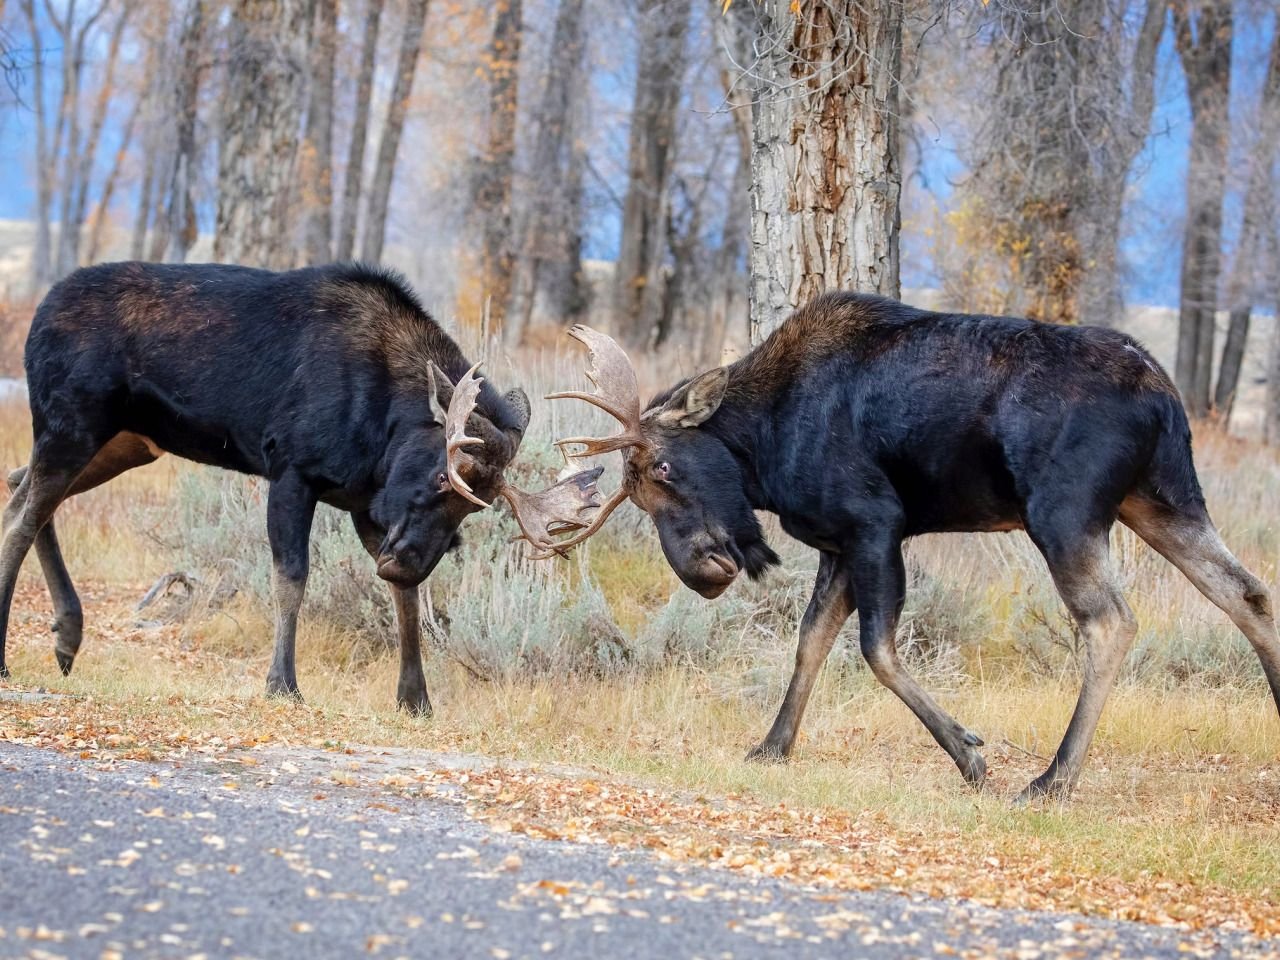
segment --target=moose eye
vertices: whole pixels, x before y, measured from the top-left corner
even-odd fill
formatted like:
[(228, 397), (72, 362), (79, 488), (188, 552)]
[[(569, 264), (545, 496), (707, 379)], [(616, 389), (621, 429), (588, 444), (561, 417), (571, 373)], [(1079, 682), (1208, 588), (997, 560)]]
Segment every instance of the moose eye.
[(669, 479), (671, 471), (671, 465), (666, 461), (658, 463), (654, 468), (654, 473), (657, 479), (665, 482)]
[(446, 473), (442, 472), (437, 475), (436, 480), (437, 487), (440, 492), (447, 492), (451, 487), (449, 479)]

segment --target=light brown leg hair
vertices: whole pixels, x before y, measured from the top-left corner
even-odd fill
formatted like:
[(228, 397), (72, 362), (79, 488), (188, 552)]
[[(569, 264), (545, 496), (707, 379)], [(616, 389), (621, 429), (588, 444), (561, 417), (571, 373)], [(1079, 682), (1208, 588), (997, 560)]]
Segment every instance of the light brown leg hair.
[(822, 553), (813, 593), (800, 626), (795, 668), (780, 710), (765, 740), (747, 754), (747, 761), (778, 761), (790, 756), (795, 744), (803, 714), (820, 668), (825, 661), (842, 626), (854, 610), (854, 604), (850, 586), (839, 566), (839, 558), (836, 554)]
[(1045, 552), (1053, 579), (1085, 642), (1086, 652), (1080, 696), (1062, 741), (1048, 768), (1018, 796), (1019, 803), (1041, 796), (1066, 798), (1077, 782), (1106, 702), (1136, 634), (1136, 620), (1123, 596), (1119, 578), (1110, 559), (1108, 535), (1103, 533), (1059, 555)]
[(1270, 595), (1263, 583), (1242, 565), (1226, 547), (1207, 514), (1178, 513), (1166, 507), (1136, 498), (1129, 498), (1121, 506), (1120, 519), (1154, 549), (1176, 566), (1208, 600), (1225, 612), (1251, 643), (1261, 663), (1277, 707), (1280, 712), (1280, 638), (1277, 634)]
[[(53, 520), (49, 519), (36, 535), (34, 546), (52, 599), (54, 610), (53, 631), (56, 635), (55, 657), (64, 675), (69, 674), (82, 641), (83, 631), (83, 613), (81, 604), (60, 551)], [(86, 468), (76, 477), (65, 496), (70, 497), (105, 483), (129, 469), (152, 462), (162, 453), (144, 438), (132, 433), (120, 433), (100, 450)], [(7, 479), (9, 489), (15, 496), (29, 468), (24, 466), (11, 472)]]

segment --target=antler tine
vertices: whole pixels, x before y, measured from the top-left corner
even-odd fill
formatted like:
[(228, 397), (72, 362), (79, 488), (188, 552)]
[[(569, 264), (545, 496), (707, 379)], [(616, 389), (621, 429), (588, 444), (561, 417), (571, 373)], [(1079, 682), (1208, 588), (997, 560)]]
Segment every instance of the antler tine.
[(489, 507), (487, 503), (475, 495), (471, 487), (461, 476), (460, 469), (466, 455), (462, 448), (484, 444), (481, 438), (467, 436), (465, 432), (467, 420), (475, 406), (484, 379), (474, 376), (481, 363), (477, 362), (463, 375), (455, 386), (446, 414), (444, 427), (446, 442), (446, 469), (449, 480), (454, 490), (468, 500), (482, 507)]
[(585, 375), (596, 388), (595, 394), (573, 391), (548, 394), (546, 399), (580, 399), (607, 412), (622, 424), (624, 431), (615, 437), (602, 439), (578, 438), (557, 442), (561, 446), (572, 443), (582, 444), (587, 450), (573, 456), (590, 456), (622, 449), (642, 442), (640, 430), (641, 406), (638, 383), (635, 371), (627, 354), (612, 338), (581, 324), (575, 324), (568, 334), (588, 347), (591, 366)]
[(499, 494), (508, 501), (521, 532), (521, 537), (534, 548), (533, 559), (545, 559), (556, 554), (563, 555), (563, 550), (555, 536), (589, 526), (591, 513), (601, 507), (597, 482), (603, 471), (603, 466), (577, 472), (538, 493), (530, 493), (505, 483)]
[(595, 516), (587, 526), (577, 533), (567, 539), (554, 541), (552, 546), (544, 549), (550, 551), (539, 555), (535, 555), (535, 559), (543, 559), (555, 553), (563, 554), (563, 552), (585, 541), (595, 534), (604, 524), (612, 512), (628, 498), (628, 492), (624, 486), (618, 488), (610, 498), (599, 509)]

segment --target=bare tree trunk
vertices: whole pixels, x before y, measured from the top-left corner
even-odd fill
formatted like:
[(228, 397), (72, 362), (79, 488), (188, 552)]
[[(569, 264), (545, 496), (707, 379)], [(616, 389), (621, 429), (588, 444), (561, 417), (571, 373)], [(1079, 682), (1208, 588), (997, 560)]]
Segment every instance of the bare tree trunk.
[(1120, 234), (1125, 188), (1133, 163), (1148, 138), (1153, 111), (1157, 54), (1165, 26), (1168, 0), (1146, 0), (1144, 15), (1134, 49), (1130, 68), (1129, 99), (1120, 121), (1109, 125), (1113, 136), (1094, 146), (1102, 153), (1102, 168), (1093, 192), (1096, 199), (1080, 246), (1087, 252), (1087, 261), (1079, 292), (1079, 314), (1082, 322), (1109, 325), (1118, 324), (1125, 314), (1120, 271)]
[[(719, 74), (725, 93), (725, 103), (733, 119), (738, 151), (722, 233), (721, 246), (717, 253), (714, 280), (717, 286), (712, 302), (709, 322), (700, 342), (700, 366), (707, 367), (719, 365), (724, 348), (729, 314), (741, 275), (740, 267), (750, 238), (752, 161), (753, 144), (750, 89), (746, 78), (737, 76), (737, 65), (750, 63), (750, 24), (741, 16), (722, 17), (717, 22), (717, 35), (724, 61)], [(745, 332), (750, 335), (750, 315), (743, 317)]]
[(685, 61), (685, 48), (690, 8), (679, 0), (642, 0), (638, 14), (641, 34), (637, 62), (637, 75), (630, 131), (628, 185), (624, 201), (620, 248), (615, 272), (614, 329), (631, 347), (648, 347), (663, 311), (670, 172), (674, 151), (675, 115), (680, 99)]
[(384, 0), (367, 0), (361, 60), (357, 80), (354, 107), (354, 115), (344, 187), (340, 221), (335, 242), (335, 259), (343, 261), (351, 259), (354, 251), (362, 182), (373, 78), (376, 65), (379, 26)]
[(487, 62), (490, 80), (487, 143), (475, 181), (474, 214), (479, 223), (481, 236), (480, 287), (483, 296), (489, 299), (492, 330), (502, 334), (511, 291), (511, 275), (513, 259), (511, 205), (516, 126), (518, 111), (518, 73), (522, 28), (522, 0), (497, 0)]
[(288, 237), (297, 143), (299, 139), (307, 31), (311, 9), (310, 0), (234, 0), (229, 32), (228, 75), (221, 122), (222, 132), (218, 169), (218, 195), (213, 258), (249, 265), (279, 267), (291, 265), (292, 255)]
[(1269, 220), (1276, 215), (1271, 179), (1271, 169), (1280, 135), (1280, 29), (1273, 36), (1266, 78), (1259, 107), (1255, 141), (1252, 147), (1241, 234), (1228, 283), (1227, 295), (1230, 321), (1214, 396), (1214, 405), (1226, 426), (1238, 388), (1252, 310), (1260, 288), (1254, 276), (1259, 272), (1259, 253), (1264, 241), (1263, 232)]
[(1215, 322), (1221, 259), (1223, 203), (1229, 144), (1229, 107), (1233, 21), (1230, 0), (1198, 0), (1194, 14), (1188, 10), (1189, 0), (1174, 0), (1173, 11), (1177, 45), (1186, 78), (1192, 118), (1192, 127), (1187, 180), (1187, 216), (1184, 230), (1176, 381), (1190, 416), (1203, 417), (1209, 413)]
[(316, 21), (314, 27), (312, 47), (312, 70), (306, 128), (302, 183), (307, 192), (304, 198), (306, 260), (313, 265), (331, 260), (332, 200), (333, 104), (336, 38), (337, 0), (315, 0)]
[(162, 113), (160, 106), (160, 65), (168, 65), (168, 24), (160, 33), (161, 41), (156, 44), (149, 44), (144, 64), (145, 90), (141, 93), (138, 109), (144, 124), (143, 149), (143, 167), (130, 243), (130, 259), (139, 260), (144, 256), (154, 193), (158, 179), (159, 127), (158, 118)]
[(526, 335), (537, 298), (542, 293), (552, 316), (565, 320), (581, 312), (586, 302), (581, 290), (580, 249), (580, 213), (583, 151), (573, 135), (575, 107), (580, 96), (585, 45), (583, 34), (583, 0), (561, 0), (555, 21), (548, 64), (536, 116), (537, 128), (526, 185), (527, 209), (513, 265), (507, 327), (508, 336), (519, 342)]
[(384, 243), (390, 191), (392, 186), (398, 151), (414, 79), (429, 0), (408, 0), (394, 87), (382, 133), (374, 176), (369, 195), (362, 246), (362, 259), (375, 264), (380, 260)]
[(91, 181), (101, 134), (106, 118), (108, 105), (114, 92), (115, 72), (124, 31), (133, 8), (131, 3), (124, 3), (109, 38), (107, 60), (91, 119), (89, 133), (81, 150), (74, 180), (64, 185), (70, 200), (68, 221), (60, 235), (59, 274), (65, 274), (78, 267), (81, 231), (86, 215), (88, 189)]
[(198, 164), (198, 153), (195, 133), (198, 112), (201, 75), (201, 58), (205, 29), (205, 0), (192, 0), (187, 12), (179, 44), (178, 74), (174, 91), (174, 131), (175, 149), (164, 219), (164, 229), (157, 237), (156, 249), (170, 262), (183, 262), (199, 236), (192, 189)]
[(899, 292), (899, 238), (901, 177), (898, 161), (897, 108), (902, 36), (903, 0), (868, 6), (854, 0), (824, 0), (793, 7), (789, 0), (764, 0), (757, 9), (759, 64), (753, 118), (751, 273), (752, 342), (762, 341), (795, 307), (828, 289), (848, 288), (897, 296)]
[(126, 158), (131, 147), (134, 131), (143, 106), (143, 96), (140, 95), (129, 115), (121, 132), (120, 140), (110, 169), (104, 181), (102, 192), (91, 224), (88, 247), (83, 261), (87, 264), (97, 263), (103, 231), (109, 218), (110, 205)]
[(55, 153), (50, 149), (44, 98), (44, 65), (42, 36), (33, 0), (23, 0), (22, 9), (27, 19), (31, 35), (33, 65), (33, 109), (36, 125), (36, 235), (32, 254), (30, 292), (34, 297), (49, 283), (51, 263), (51, 240), (50, 209), (52, 200)]

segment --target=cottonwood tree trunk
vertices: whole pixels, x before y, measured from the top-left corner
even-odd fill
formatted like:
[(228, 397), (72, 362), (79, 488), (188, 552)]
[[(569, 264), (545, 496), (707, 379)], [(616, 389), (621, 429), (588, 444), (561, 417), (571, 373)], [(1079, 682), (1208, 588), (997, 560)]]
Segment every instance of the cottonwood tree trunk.
[(205, 30), (205, 0), (193, 0), (188, 9), (178, 46), (179, 58), (176, 81), (173, 92), (174, 116), (174, 149), (163, 219), (157, 218), (153, 250), (171, 262), (183, 262), (199, 236), (193, 192), (198, 162), (196, 132)]
[(61, 18), (55, 13), (52, 4), (46, 4), (46, 10), (58, 34), (62, 48), (62, 97), (59, 126), (66, 131), (66, 148), (64, 153), (59, 214), (59, 230), (53, 277), (61, 277), (76, 267), (75, 254), (79, 245), (79, 227), (75, 215), (77, 180), (82, 154), (88, 147), (81, 139), (80, 95), (86, 55), (86, 44), (89, 32), (106, 11), (106, 0), (99, 4), (77, 25), (78, 4), (73, 0), (67, 4)]
[(1259, 289), (1255, 276), (1260, 272), (1260, 251), (1264, 244), (1266, 227), (1276, 215), (1272, 185), (1272, 169), (1277, 148), (1280, 144), (1280, 28), (1273, 37), (1255, 130), (1256, 138), (1252, 147), (1241, 234), (1228, 283), (1227, 298), (1230, 319), (1214, 396), (1214, 406), (1220, 415), (1224, 426), (1228, 423), (1238, 386), (1253, 308)]
[(252, 266), (281, 267), (292, 265), (291, 245), (288, 241), (297, 144), (300, 135), (302, 94), (306, 73), (306, 41), (311, 10), (311, 0), (233, 0), (228, 40), (228, 69), (221, 121), (221, 146), (218, 165), (218, 195), (213, 258)]
[(753, 117), (751, 268), (751, 341), (760, 343), (796, 306), (829, 289), (853, 289), (897, 296), (899, 292), (899, 239), (901, 178), (899, 166), (897, 108), (902, 35), (903, 0), (868, 5), (855, 0), (816, 0), (793, 6), (790, 0), (763, 0), (756, 9), (758, 62)]
[(1209, 413), (1215, 318), (1221, 262), (1223, 204), (1229, 148), (1229, 108), (1233, 19), (1231, 0), (1201, 0), (1192, 7), (1188, 0), (1175, 0), (1172, 6), (1177, 47), (1185, 74), (1192, 121), (1186, 191), (1187, 209), (1184, 232), (1180, 292), (1180, 312), (1175, 378), (1190, 416), (1203, 417)]
[(620, 247), (614, 282), (614, 327), (625, 343), (633, 347), (647, 347), (660, 321), (663, 309), (670, 174), (674, 154), (675, 116), (681, 93), (690, 5), (680, 0), (642, 0), (639, 6), (640, 43), (637, 58), (637, 75), (630, 131), (628, 184), (624, 200)]
[(581, 284), (581, 201), (584, 148), (574, 135), (583, 79), (584, 51), (583, 0), (561, 0), (557, 12), (546, 73), (535, 117), (537, 127), (529, 170), (520, 193), (526, 194), (526, 211), (515, 258), (506, 327), (509, 338), (519, 343), (527, 333), (536, 302), (541, 295), (550, 316), (562, 322), (580, 314), (586, 306)]
[[(1111, 134), (1093, 147), (1100, 156), (1100, 169), (1095, 181), (1090, 213), (1079, 243), (1085, 252), (1085, 267), (1079, 290), (1079, 317), (1085, 323), (1117, 325), (1125, 315), (1120, 272), (1120, 234), (1126, 184), (1135, 159), (1148, 138), (1153, 111), (1157, 53), (1165, 27), (1168, 0), (1147, 0), (1129, 68), (1128, 99), (1119, 106), (1119, 116), (1107, 127)], [(1111, 89), (1122, 89), (1122, 85), (1114, 84)]]
[(143, 105), (143, 99), (140, 95), (125, 122), (111, 167), (104, 181), (102, 191), (92, 221), (84, 263), (91, 264), (97, 262), (101, 246), (102, 235), (108, 220), (111, 203), (126, 159), (132, 146), (133, 136)]
[(372, 91), (373, 78), (376, 65), (378, 36), (383, 0), (367, 0), (361, 59), (356, 86), (353, 121), (339, 226), (335, 242), (335, 258), (341, 261), (349, 260), (354, 253)]
[(305, 218), (304, 237), (305, 260), (312, 264), (327, 263), (331, 258), (332, 211), (332, 159), (333, 103), (336, 38), (337, 0), (314, 0), (316, 20), (313, 26), (311, 60), (312, 66), (301, 181), (304, 192), (303, 205)]
[(106, 119), (108, 106), (115, 91), (115, 76), (123, 35), (132, 11), (132, 4), (124, 3), (112, 29), (108, 44), (107, 61), (95, 101), (88, 135), (80, 151), (73, 179), (64, 184), (64, 190), (69, 200), (67, 221), (60, 233), (58, 274), (63, 276), (79, 266), (81, 231), (85, 220), (89, 184), (92, 178), (99, 143)]
[(56, 160), (56, 148), (51, 148), (45, 110), (44, 81), (43, 38), (33, 0), (23, 0), (21, 6), (30, 30), (32, 49), (32, 91), (36, 133), (36, 234), (32, 253), (30, 291), (33, 297), (42, 291), (50, 281), (51, 239), (50, 212), (53, 189), (54, 164)]
[(374, 176), (369, 195), (362, 246), (362, 259), (375, 264), (380, 260), (384, 243), (390, 191), (393, 180), (398, 150), (412, 89), (428, 5), (427, 0), (408, 0), (395, 81), (382, 134)]
[[(717, 286), (711, 306), (710, 318), (700, 342), (700, 359), (702, 368), (720, 364), (725, 341), (729, 314), (740, 279), (740, 268), (749, 239), (751, 218), (752, 150), (751, 94), (747, 79), (738, 75), (738, 69), (751, 62), (750, 25), (743, 16), (721, 16), (717, 22), (717, 39), (722, 57), (720, 77), (725, 94), (725, 105), (732, 117), (737, 144), (737, 155), (722, 232), (721, 247), (716, 253), (714, 282)], [(750, 334), (750, 314), (742, 318), (748, 338)]]
[(475, 214), (479, 218), (481, 237), (480, 286), (482, 296), (489, 299), (492, 330), (502, 332), (511, 290), (511, 273), (513, 257), (511, 208), (513, 167), (518, 106), (518, 73), (522, 26), (522, 0), (497, 0), (488, 58), (490, 79), (488, 125), (486, 151), (479, 164), (474, 200)]

